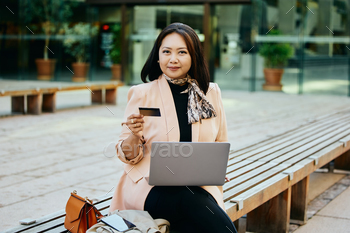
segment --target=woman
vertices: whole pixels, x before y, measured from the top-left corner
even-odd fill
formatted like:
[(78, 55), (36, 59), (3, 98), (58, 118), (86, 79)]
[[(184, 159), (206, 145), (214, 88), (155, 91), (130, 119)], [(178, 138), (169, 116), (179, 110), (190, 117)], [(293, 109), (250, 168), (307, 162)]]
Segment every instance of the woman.
[[(128, 94), (128, 100), (120, 139), (116, 146), (118, 158), (125, 163), (124, 172), (115, 191), (109, 211), (129, 209), (147, 210), (153, 218), (165, 218), (171, 223), (171, 229), (180, 232), (237, 232), (225, 211), (222, 186), (181, 187), (175, 186), (150, 186), (148, 182), (150, 162), (150, 149), (153, 141), (181, 141), (204, 142), (227, 142), (226, 120), (222, 103), (220, 90), (217, 84), (209, 83), (209, 73), (198, 36), (191, 27), (180, 23), (173, 23), (164, 29), (158, 37), (141, 73), (143, 84), (131, 87)], [(160, 108), (161, 117), (145, 117), (139, 114), (139, 107), (145, 107)], [(146, 77), (152, 82), (147, 82)]]

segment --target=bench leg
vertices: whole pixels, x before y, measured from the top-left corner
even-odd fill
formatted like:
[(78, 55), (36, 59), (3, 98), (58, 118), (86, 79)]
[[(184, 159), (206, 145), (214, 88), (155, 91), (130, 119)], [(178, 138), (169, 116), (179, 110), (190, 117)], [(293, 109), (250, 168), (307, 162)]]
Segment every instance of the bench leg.
[(333, 173), (334, 171), (334, 161), (330, 161), (330, 162), (321, 167), (321, 169), (328, 169), (329, 174), (330, 173)]
[(55, 112), (56, 108), (56, 93), (51, 93), (53, 94), (43, 94), (43, 100), (42, 107), (42, 111), (49, 112)]
[(118, 88), (113, 88), (115, 89), (106, 89), (105, 100), (105, 101), (107, 104), (111, 104), (116, 105), (117, 89)]
[(41, 114), (42, 99), (42, 95), (40, 94), (36, 95), (28, 95), (27, 98), (27, 113), (29, 114), (33, 114), (37, 115)]
[(344, 153), (340, 156), (335, 159), (334, 167), (335, 169), (346, 170), (350, 171), (350, 150)]
[(94, 90), (93, 92), (94, 94), (91, 93), (91, 99), (92, 103), (95, 103), (102, 104), (102, 90)]
[(11, 99), (11, 109), (12, 113), (20, 113), (24, 114), (25, 113), (24, 96), (12, 96)]
[(255, 209), (247, 214), (247, 229), (245, 229), (249, 232), (270, 233), (288, 233), (289, 229), (290, 214), (291, 194), (291, 188), (289, 187), (288, 189), (278, 195)]
[(291, 195), (291, 212), (290, 219), (291, 217), (291, 222), (297, 224), (302, 225), (306, 224), (307, 220), (307, 199), (309, 187), (309, 175), (302, 180), (292, 186)]
[(240, 223), (240, 219), (237, 219), (237, 220), (233, 222), (235, 227), (238, 233), (239, 232), (246, 232), (246, 229), (244, 228), (245, 226), (245, 224)]

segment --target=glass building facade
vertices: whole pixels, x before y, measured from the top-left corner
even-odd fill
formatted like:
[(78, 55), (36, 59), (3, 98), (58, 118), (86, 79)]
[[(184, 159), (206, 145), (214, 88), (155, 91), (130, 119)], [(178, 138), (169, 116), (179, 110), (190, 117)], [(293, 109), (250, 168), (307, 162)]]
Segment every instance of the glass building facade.
[[(155, 1), (89, 0), (85, 1), (61, 1), (62, 9), (71, 3), (72, 15), (57, 20), (57, 26), (64, 21), (71, 25), (81, 22), (98, 27), (98, 33), (87, 38), (76, 36), (82, 40), (88, 40), (88, 60), (90, 68), (88, 77), (90, 81), (111, 80), (111, 60), (109, 55), (112, 47), (108, 36), (114, 33), (111, 29), (116, 25), (120, 26), (120, 46), (122, 70), (122, 79), (127, 85), (141, 83), (140, 73), (157, 36), (164, 27), (173, 22), (181, 22), (189, 25), (196, 31), (203, 45), (213, 81), (218, 83), (222, 89), (261, 91), (264, 80), (264, 59), (259, 54), (259, 49), (263, 43), (289, 43), (293, 48), (293, 55), (285, 66), (282, 80), (283, 92), (295, 94), (329, 94), (350, 96), (350, 0), (245, 0), (237, 1), (233, 0), (191, 1), (175, 0)], [(38, 20), (27, 21), (29, 12), (22, 6), (30, 0), (4, 0), (0, 9), (0, 79), (27, 80), (37, 80), (35, 59), (43, 57), (43, 50), (46, 46), (45, 37)], [(50, 36), (48, 56), (57, 60), (53, 81), (72, 81), (70, 68), (74, 58), (66, 49), (64, 43), (67, 35), (61, 34), (58, 32)], [(282, 35), (274, 36), (268, 33), (277, 28)]]

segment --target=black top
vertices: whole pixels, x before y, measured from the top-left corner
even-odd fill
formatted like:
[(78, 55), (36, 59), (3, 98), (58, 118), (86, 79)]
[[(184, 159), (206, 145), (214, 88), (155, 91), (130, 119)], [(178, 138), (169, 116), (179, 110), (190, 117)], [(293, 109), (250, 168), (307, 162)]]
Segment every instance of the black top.
[(172, 93), (176, 109), (179, 126), (180, 132), (180, 141), (186, 141), (191, 142), (192, 140), (192, 135), (191, 124), (188, 124), (187, 106), (188, 104), (188, 93), (179, 94), (183, 91), (188, 87), (188, 83), (182, 86), (174, 84), (168, 82)]

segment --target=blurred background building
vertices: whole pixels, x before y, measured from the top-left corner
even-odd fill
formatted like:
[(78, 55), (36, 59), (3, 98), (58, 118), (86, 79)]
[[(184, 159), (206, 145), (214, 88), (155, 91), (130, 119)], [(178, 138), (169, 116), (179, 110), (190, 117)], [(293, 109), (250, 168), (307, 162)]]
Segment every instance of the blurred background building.
[[(47, 9), (41, 5), (44, 0), (2, 0), (0, 8), (0, 79), (25, 80), (37, 80), (36, 59), (46, 57), (56, 60), (55, 69), (52, 81), (71, 81), (71, 65), (76, 59), (76, 54), (83, 51), (74, 51), (69, 45), (68, 35), (63, 29), (81, 23), (92, 26), (86, 28), (87, 34), (81, 31), (76, 33), (72, 38), (87, 42), (85, 60), (90, 66), (88, 77), (90, 81), (111, 80), (111, 64), (120, 62), (122, 72), (122, 79), (127, 85), (141, 83), (140, 72), (157, 36), (164, 27), (173, 22), (181, 22), (189, 25), (196, 31), (203, 45), (213, 81), (217, 82), (222, 89), (254, 91), (262, 90), (264, 60), (258, 53), (261, 44), (266, 42), (287, 43), (293, 47), (293, 55), (286, 64), (282, 81), (284, 92), (296, 94), (305, 93), (321, 94), (350, 95), (350, 0), (147, 0), (104, 0), (58, 1), (58, 5)], [(278, 29), (281, 33), (280, 37), (269, 34), (271, 29)], [(47, 22), (48, 14), (51, 21)], [(49, 35), (49, 44), (46, 40)]]

